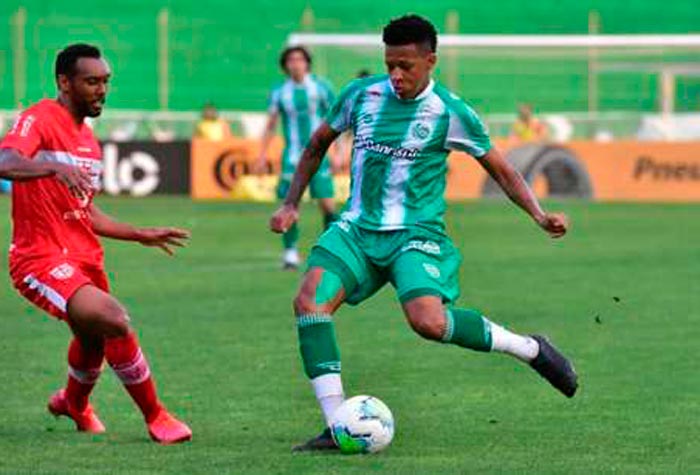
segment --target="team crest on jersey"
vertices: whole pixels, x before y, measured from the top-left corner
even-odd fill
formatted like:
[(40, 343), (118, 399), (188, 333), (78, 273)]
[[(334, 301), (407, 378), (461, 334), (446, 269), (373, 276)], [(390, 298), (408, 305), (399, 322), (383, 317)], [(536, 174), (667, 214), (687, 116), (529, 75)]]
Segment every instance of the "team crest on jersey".
[(74, 274), (75, 270), (71, 265), (65, 263), (56, 267), (50, 271), (50, 276), (58, 280), (66, 280), (71, 278)]
[(419, 140), (423, 140), (427, 139), (430, 134), (430, 129), (428, 125), (422, 122), (418, 122), (413, 126), (412, 131), (413, 136)]
[(423, 267), (427, 274), (431, 277), (435, 279), (436, 279), (440, 278), (441, 274), (440, 269), (436, 266), (432, 264), (428, 263), (423, 263)]

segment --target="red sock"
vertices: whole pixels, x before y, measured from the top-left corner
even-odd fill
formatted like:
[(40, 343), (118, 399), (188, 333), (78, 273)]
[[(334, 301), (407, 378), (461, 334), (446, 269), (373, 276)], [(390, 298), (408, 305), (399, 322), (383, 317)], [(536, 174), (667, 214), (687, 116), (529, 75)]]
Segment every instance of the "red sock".
[(105, 355), (108, 362), (142, 412), (147, 423), (152, 422), (158, 414), (162, 407), (158, 399), (155, 387), (146, 358), (143, 354), (134, 333), (131, 333), (124, 337), (106, 339), (105, 344)]
[(68, 362), (69, 366), (68, 375), (68, 381), (66, 387), (66, 396), (71, 407), (79, 411), (82, 411), (87, 407), (89, 396), (101, 373), (104, 356), (104, 349), (102, 345), (90, 346), (83, 346), (77, 338), (73, 338), (69, 346), (68, 355)]

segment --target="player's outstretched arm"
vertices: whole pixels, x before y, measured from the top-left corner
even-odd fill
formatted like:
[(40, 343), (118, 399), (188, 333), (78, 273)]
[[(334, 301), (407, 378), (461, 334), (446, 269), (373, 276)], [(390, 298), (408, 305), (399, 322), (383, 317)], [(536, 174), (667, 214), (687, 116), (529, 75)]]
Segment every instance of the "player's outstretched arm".
[(55, 176), (68, 187), (75, 196), (81, 197), (88, 194), (92, 187), (92, 183), (89, 174), (78, 167), (63, 163), (36, 161), (22, 155), (18, 150), (10, 148), (0, 149), (0, 177), (7, 180), (20, 181)]
[(339, 134), (324, 122), (315, 132), (303, 151), (288, 193), (282, 206), (275, 212), (270, 221), (270, 227), (273, 232), (284, 233), (298, 218), (298, 205), (311, 179), (317, 171), (323, 158), (331, 144)]
[(183, 229), (168, 227), (141, 228), (125, 223), (118, 222), (106, 214), (98, 207), (93, 203), (90, 208), (90, 215), (94, 232), (101, 236), (119, 240), (131, 241), (138, 242), (145, 246), (154, 247), (158, 247), (168, 254), (173, 256), (174, 252), (173, 247), (184, 247), (186, 242), (190, 236), (189, 231)]
[(520, 173), (514, 169), (496, 148), (493, 148), (478, 160), (489, 174), (499, 185), (513, 202), (528, 213), (536, 222), (544, 230), (553, 238), (559, 238), (566, 234), (569, 226), (567, 215), (560, 213), (547, 213), (541, 207), (537, 198)]

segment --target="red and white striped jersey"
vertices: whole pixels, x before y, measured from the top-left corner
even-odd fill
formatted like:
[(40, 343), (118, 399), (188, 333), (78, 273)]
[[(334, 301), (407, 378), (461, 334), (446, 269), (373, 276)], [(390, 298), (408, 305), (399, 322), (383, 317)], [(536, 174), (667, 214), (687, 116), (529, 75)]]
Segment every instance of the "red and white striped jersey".
[(77, 124), (67, 109), (56, 100), (44, 99), (23, 112), (0, 144), (0, 148), (12, 148), (28, 159), (47, 162), (59, 162), (80, 166), (92, 176), (94, 189), (89, 196), (81, 200), (72, 195), (68, 188), (55, 177), (50, 177), (14, 182), (12, 190), (12, 209), (13, 233), (9, 256), (13, 260), (35, 259), (62, 255), (71, 260), (101, 265), (103, 257), (102, 247), (92, 228), (89, 210), (95, 193), (99, 187), (102, 168), (101, 149), (90, 127), (85, 123)]

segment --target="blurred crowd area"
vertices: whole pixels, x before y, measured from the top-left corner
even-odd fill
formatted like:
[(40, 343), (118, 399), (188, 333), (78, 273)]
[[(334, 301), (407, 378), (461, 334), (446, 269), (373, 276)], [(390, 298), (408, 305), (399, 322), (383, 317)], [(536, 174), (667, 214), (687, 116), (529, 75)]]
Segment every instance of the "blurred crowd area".
[[(507, 138), (511, 141), (542, 141), (563, 142), (580, 139), (584, 140), (607, 141), (623, 139), (646, 140), (700, 140), (700, 113), (677, 113), (670, 115), (633, 112), (567, 113), (551, 113), (539, 110), (537, 106), (528, 104), (532, 115), (545, 133), (531, 133), (526, 126), (524, 133), (521, 107), (508, 114), (488, 114), (483, 116), (493, 137)], [(125, 111), (107, 109), (101, 118), (91, 121), (99, 140), (121, 142), (139, 140), (166, 142), (189, 139), (195, 137), (213, 140), (235, 137), (257, 139), (262, 136), (266, 121), (266, 114), (262, 112), (219, 111), (213, 104), (207, 104), (198, 112)], [(6, 132), (12, 124), (19, 111), (15, 110), (0, 111), (0, 133)]]

